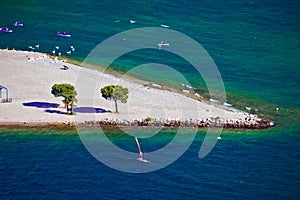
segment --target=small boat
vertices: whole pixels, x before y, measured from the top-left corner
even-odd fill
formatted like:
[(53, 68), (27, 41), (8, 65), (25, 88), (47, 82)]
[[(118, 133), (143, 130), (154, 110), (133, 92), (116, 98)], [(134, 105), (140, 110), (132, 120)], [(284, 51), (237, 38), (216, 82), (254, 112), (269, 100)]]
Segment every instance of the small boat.
[(136, 21), (134, 20), (130, 20), (131, 25), (132, 24), (136, 23)]
[(61, 37), (65, 37), (70, 38), (71, 36), (71, 34), (63, 33), (58, 32), (57, 34), (56, 32), (56, 36)]
[(253, 108), (248, 107), (244, 107), (247, 108), (245, 109), (249, 111)]
[(226, 102), (224, 102), (223, 105), (229, 107), (230, 107), (232, 106), (233, 105)]
[(194, 95), (199, 98), (203, 98), (199, 93), (195, 93)]
[(163, 46), (169, 46), (171, 44), (167, 43), (166, 43), (162, 41), (158, 44), (157, 44), (159, 47), (160, 50)]
[(167, 25), (161, 24), (161, 27), (168, 28), (170, 27)]
[(34, 50), (35, 48), (31, 46), (28, 46), (29, 49)]
[(218, 103), (220, 101), (210, 98), (209, 101), (214, 103)]
[(24, 25), (22, 23), (16, 22), (13, 24), (12, 25), (12, 26), (17, 27), (23, 27)]
[(7, 33), (11, 33), (14, 32), (10, 29), (6, 28), (7, 29), (0, 28), (0, 32)]
[(218, 136), (217, 139), (220, 140), (221, 140), (221, 136)]
[(139, 161), (144, 162), (146, 163), (150, 161), (144, 159), (140, 157), (136, 159)]

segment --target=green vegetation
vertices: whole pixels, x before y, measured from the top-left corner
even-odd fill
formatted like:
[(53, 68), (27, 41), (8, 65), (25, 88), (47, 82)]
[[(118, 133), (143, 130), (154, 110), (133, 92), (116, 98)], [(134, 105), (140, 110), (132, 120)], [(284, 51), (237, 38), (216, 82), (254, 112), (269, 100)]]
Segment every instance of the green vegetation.
[(107, 100), (113, 100), (115, 102), (115, 106), (116, 112), (118, 112), (118, 108), (117, 101), (119, 101), (123, 103), (126, 103), (128, 98), (128, 89), (123, 87), (119, 85), (110, 85), (102, 88), (101, 91), (102, 97), (106, 99)]
[(61, 101), (64, 103), (67, 110), (67, 114), (73, 114), (73, 110), (75, 106), (75, 104), (73, 103), (77, 102), (77, 99), (75, 98), (77, 94), (75, 87), (69, 84), (54, 84), (52, 87), (51, 93), (56, 97), (63, 97), (65, 98)]
[(147, 117), (145, 120), (147, 121), (145, 122), (149, 122), (153, 120), (152, 119), (151, 117)]

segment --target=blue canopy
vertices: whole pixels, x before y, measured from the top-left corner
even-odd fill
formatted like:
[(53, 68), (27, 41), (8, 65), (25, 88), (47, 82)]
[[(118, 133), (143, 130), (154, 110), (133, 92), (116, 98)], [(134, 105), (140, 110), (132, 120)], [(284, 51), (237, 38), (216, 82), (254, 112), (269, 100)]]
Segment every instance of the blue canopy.
[(5, 87), (1, 85), (0, 86), (0, 98), (2, 98), (2, 89), (5, 89), (6, 91), (6, 97), (5, 102), (8, 102), (9, 101), (8, 96), (8, 89)]

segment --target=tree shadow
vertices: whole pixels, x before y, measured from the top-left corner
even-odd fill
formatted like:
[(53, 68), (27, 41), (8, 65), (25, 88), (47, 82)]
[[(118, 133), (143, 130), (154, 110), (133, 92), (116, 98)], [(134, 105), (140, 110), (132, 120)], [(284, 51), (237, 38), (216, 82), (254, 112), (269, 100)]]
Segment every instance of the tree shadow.
[[(34, 107), (38, 108), (42, 108), (46, 109), (45, 112), (50, 113), (62, 114), (66, 114), (66, 112), (64, 112), (57, 110), (52, 110), (49, 108), (58, 108), (59, 106), (60, 105), (56, 103), (42, 102), (27, 102), (22, 104), (24, 105), (22, 106)], [(78, 107), (74, 109), (74, 112), (81, 113), (104, 113), (111, 112), (110, 110), (106, 110), (102, 108), (90, 107)]]
[(52, 113), (59, 114), (64, 114), (65, 116), (66, 112), (63, 112), (58, 110), (54, 110), (46, 109), (45, 112), (50, 113), (54, 114)]
[(81, 113), (102, 113), (111, 112), (110, 110), (106, 110), (102, 108), (88, 107), (78, 107), (74, 109), (74, 112)]
[(59, 106), (60, 105), (56, 103), (42, 102), (26, 102), (28, 103), (23, 103), (23, 106), (33, 107), (42, 108), (58, 108)]

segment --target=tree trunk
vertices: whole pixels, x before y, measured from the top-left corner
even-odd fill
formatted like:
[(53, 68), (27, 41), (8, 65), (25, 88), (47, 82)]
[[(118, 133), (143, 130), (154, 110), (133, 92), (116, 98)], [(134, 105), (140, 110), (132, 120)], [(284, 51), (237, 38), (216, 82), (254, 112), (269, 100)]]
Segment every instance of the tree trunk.
[(73, 102), (71, 102), (71, 113), (70, 113), (72, 116), (73, 112)]
[(117, 100), (113, 100), (115, 101), (115, 108), (117, 114), (118, 112)]
[(66, 104), (67, 113), (66, 114), (70, 113), (69, 112), (69, 106), (70, 105)]

